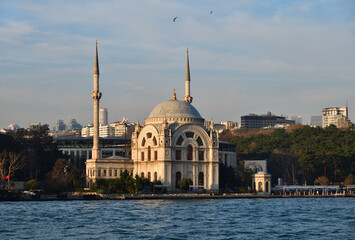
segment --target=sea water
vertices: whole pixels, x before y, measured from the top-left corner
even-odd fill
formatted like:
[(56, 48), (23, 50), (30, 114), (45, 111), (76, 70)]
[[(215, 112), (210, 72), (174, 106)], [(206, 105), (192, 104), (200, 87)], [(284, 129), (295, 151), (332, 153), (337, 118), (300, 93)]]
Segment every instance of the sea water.
[(133, 201), (127, 200), (105, 201), (76, 201), (0, 202), (0, 239), (319, 239), (355, 239), (355, 198), (296, 198), (294, 199), (229, 199), (207, 200), (143, 200)]

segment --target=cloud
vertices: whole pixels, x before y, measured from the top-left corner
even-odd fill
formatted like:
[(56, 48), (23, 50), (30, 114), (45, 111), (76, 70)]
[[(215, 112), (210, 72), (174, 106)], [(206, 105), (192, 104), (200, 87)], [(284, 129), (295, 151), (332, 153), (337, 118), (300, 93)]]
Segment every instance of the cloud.
[(11, 44), (13, 41), (18, 39), (33, 32), (33, 26), (32, 26), (26, 21), (20, 21), (6, 20), (7, 19), (0, 21), (0, 41), (9, 44)]
[[(95, 40), (99, 39), (99, 52), (102, 90), (104, 95), (102, 102), (118, 116), (125, 115), (131, 119), (143, 119), (155, 105), (171, 97), (172, 89), (177, 89), (178, 96), (183, 95), (186, 54), (186, 48), (190, 48), (190, 62), (194, 101), (202, 113), (220, 120), (238, 119), (239, 114), (267, 110), (282, 112), (293, 111), (302, 114), (304, 106), (310, 114), (314, 100), (313, 112), (319, 111), (319, 102), (339, 102), (344, 96), (341, 91), (351, 95), (347, 90), (354, 88), (355, 42), (354, 29), (355, 23), (350, 10), (355, 8), (344, 2), (340, 4), (318, 1), (277, 2), (241, 1), (205, 2), (151, 0), (147, 1), (58, 1), (37, 2), (33, 1), (6, 2), (2, 5), (3, 13), (0, 22), (0, 41), (2, 48), (0, 59), (1, 82), (4, 103), (0, 103), (1, 110), (15, 115), (15, 111), (7, 106), (13, 106), (26, 112), (26, 119), (42, 117), (44, 121), (52, 122), (79, 112), (90, 119), (81, 118), (83, 122), (91, 120), (91, 100), (89, 96), (92, 88), (92, 71)], [(42, 103), (48, 113), (43, 113), (44, 109), (28, 105), (28, 98)], [(286, 98), (291, 97), (298, 100), (288, 108)], [(297, 97), (304, 95), (311, 96), (312, 91), (320, 97), (315, 98)], [(334, 87), (338, 88), (330, 98), (321, 92), (331, 94)], [(173, 16), (178, 16), (178, 22), (171, 22)], [(119, 106), (115, 102), (125, 102)], [(3, 124), (4, 120), (0, 120), (0, 128)], [(212, 8), (214, 14), (208, 14)], [(18, 86), (22, 91), (15, 91)], [(7, 12), (19, 13), (11, 15)], [(53, 112), (51, 108), (60, 110)]]

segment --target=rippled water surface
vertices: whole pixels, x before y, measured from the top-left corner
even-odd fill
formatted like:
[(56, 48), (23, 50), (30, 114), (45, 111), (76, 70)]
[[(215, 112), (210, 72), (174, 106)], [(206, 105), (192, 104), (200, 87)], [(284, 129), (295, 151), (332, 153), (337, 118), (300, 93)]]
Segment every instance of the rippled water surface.
[(148, 239), (355, 239), (355, 199), (351, 198), (301, 199), (231, 199), (209, 200), (170, 200), (124, 201), (63, 201), (41, 202), (0, 202), (0, 239), (135, 239), (139, 238)]

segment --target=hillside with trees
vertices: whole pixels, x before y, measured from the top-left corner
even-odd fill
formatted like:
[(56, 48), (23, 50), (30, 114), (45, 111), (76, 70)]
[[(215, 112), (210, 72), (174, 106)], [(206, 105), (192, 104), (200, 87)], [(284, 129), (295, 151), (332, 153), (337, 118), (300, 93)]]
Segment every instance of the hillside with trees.
[(275, 185), (278, 178), (282, 178), (287, 184), (307, 184), (312, 185), (319, 182), (326, 177), (330, 184), (353, 183), (355, 172), (355, 131), (354, 127), (347, 129), (338, 129), (334, 125), (323, 129), (319, 127), (315, 128), (307, 126), (296, 125), (292, 128), (286, 129), (245, 131), (235, 133), (227, 132), (221, 133), (221, 139), (236, 144), (236, 148), (238, 156), (238, 161), (242, 163), (242, 160), (255, 159), (268, 159), (268, 170), (272, 175), (272, 180)]

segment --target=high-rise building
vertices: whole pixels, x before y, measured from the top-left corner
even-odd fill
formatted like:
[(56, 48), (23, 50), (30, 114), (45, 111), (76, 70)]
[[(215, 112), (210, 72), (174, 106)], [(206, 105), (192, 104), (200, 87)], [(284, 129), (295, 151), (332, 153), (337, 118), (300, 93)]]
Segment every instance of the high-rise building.
[(241, 116), (241, 128), (253, 129), (266, 128), (271, 128), (277, 125), (294, 124), (295, 124), (295, 121), (291, 120), (286, 120), (286, 117), (278, 116), (271, 114), (271, 112), (267, 112), (269, 113), (262, 115), (250, 114), (245, 116)]
[(107, 108), (100, 108), (99, 113), (99, 124), (102, 125), (108, 125), (108, 113)]
[(80, 130), (82, 129), (82, 125), (77, 122), (76, 119), (72, 119), (71, 118), (70, 123), (67, 124), (67, 130), (71, 131), (74, 130)]
[(114, 135), (117, 136), (126, 136), (131, 135), (134, 129), (134, 124), (133, 122), (129, 122), (124, 116), (122, 120), (123, 121), (117, 121), (110, 124), (114, 129)]
[(349, 119), (348, 118), (348, 107), (344, 106), (345, 107), (332, 107), (324, 108), (322, 112), (323, 114), (323, 127), (327, 127), (331, 125), (335, 125), (336, 127), (341, 128), (348, 127), (350, 123)]
[(63, 120), (59, 120), (56, 122), (58, 123), (53, 126), (53, 131), (62, 131), (66, 130), (66, 125)]
[(314, 127), (318, 126), (322, 127), (322, 116), (311, 116), (310, 126)]
[(300, 115), (294, 115), (296, 116), (291, 116), (290, 119), (294, 121), (295, 121), (295, 123), (303, 124), (302, 123), (302, 116)]

